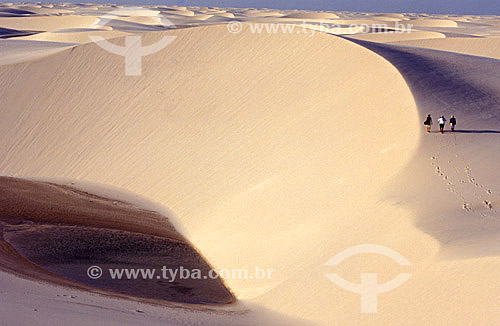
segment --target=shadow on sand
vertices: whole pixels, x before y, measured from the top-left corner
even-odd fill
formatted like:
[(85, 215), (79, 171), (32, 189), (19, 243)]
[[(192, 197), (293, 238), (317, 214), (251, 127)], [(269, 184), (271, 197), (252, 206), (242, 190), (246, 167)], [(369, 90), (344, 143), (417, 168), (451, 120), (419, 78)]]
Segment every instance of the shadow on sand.
[[(451, 130), (445, 130), (444, 133), (455, 133), (474, 134), (500, 134), (500, 130), (456, 130), (452, 132)], [(440, 133), (438, 130), (436, 131), (431, 131), (431, 133)]]
[[(455, 133), (463, 133), (480, 134), (500, 134), (500, 131), (496, 130), (456, 130), (452, 132)], [(449, 133), (453, 133), (450, 131), (445, 131), (445, 132)]]

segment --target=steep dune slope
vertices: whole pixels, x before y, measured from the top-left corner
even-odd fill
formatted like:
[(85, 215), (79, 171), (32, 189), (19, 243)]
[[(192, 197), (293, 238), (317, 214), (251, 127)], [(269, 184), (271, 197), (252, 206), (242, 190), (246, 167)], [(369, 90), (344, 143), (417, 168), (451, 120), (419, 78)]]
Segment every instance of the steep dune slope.
[[(441, 196), (435, 195), (434, 205), (440, 205), (449, 212), (445, 215), (455, 220), (431, 218), (419, 224), (428, 232), (433, 233), (449, 246), (453, 246), (456, 242), (472, 240), (465, 233), (475, 231), (473, 238), (496, 234), (500, 224), (497, 220), (499, 216), (496, 207), (500, 202), (499, 176), (495, 174), (495, 162), (498, 158), (500, 127), (500, 88), (499, 84), (500, 60), (423, 49), (393, 46), (379, 46), (372, 43), (361, 43), (365, 46), (379, 53), (393, 62), (402, 72), (412, 89), (422, 117), (431, 112), (436, 117), (442, 114), (448, 117), (454, 113), (459, 119), (459, 131), (455, 134), (437, 138), (427, 137), (422, 145), (418, 162), (429, 164), (430, 157), (438, 175), (443, 176), (450, 192), (458, 197), (454, 200), (443, 201)], [(470, 255), (472, 250), (477, 255), (498, 254), (494, 246), (484, 246), (483, 241), (475, 244), (468, 244), (465, 252), (455, 252), (459, 255), (463, 254)], [(432, 189), (421, 199), (431, 200)], [(475, 215), (482, 217), (478, 220), (470, 220)], [(455, 228), (455, 232), (450, 230), (443, 234), (444, 229)], [(491, 208), (484, 201), (492, 204)], [(487, 230), (486, 234), (479, 230)]]
[[(416, 107), (409, 89), (398, 71), (384, 59), (346, 40), (326, 35), (256, 35), (246, 31), (237, 35), (228, 33), (224, 25), (145, 34), (142, 44), (149, 44), (166, 34), (176, 35), (177, 39), (163, 51), (144, 58), (142, 75), (138, 77), (124, 76), (124, 58), (104, 51), (95, 44), (81, 46), (32, 62), (0, 67), (0, 105), (1, 109), (0, 174), (79, 178), (124, 188), (148, 197), (170, 208), (179, 218), (189, 240), (218, 268), (267, 268), (275, 270), (271, 278), (262, 280), (226, 279), (227, 283), (239, 298), (248, 298), (285, 314), (322, 322), (351, 320), (353, 314), (362, 320), (367, 317), (359, 314), (359, 296), (339, 289), (324, 276), (326, 260), (347, 247), (366, 242), (385, 244), (418, 262), (423, 254), (414, 250), (411, 243), (418, 241), (422, 247), (434, 252), (437, 244), (400, 217), (408, 213), (383, 200), (383, 187), (408, 163), (418, 143), (418, 120)], [(392, 275), (391, 264), (367, 258), (362, 264), (374, 264)], [(354, 280), (360, 275), (343, 267), (346, 277)], [(29, 84), (18, 78), (20, 71), (32, 78)], [(345, 308), (330, 314), (333, 305)]]
[(500, 38), (444, 38), (440, 39), (436, 39), (403, 41), (394, 42), (394, 44), (426, 48), (459, 53), (476, 56), (482, 56), (491, 58), (500, 59)]
[[(404, 76), (414, 95), (422, 120), (429, 112), (434, 117), (456, 115), (458, 119), (458, 129), (456, 133), (434, 134), (426, 135), (418, 150), (418, 154), (388, 188), (389, 196), (399, 206), (410, 208), (416, 213), (415, 223), (417, 227), (439, 241), (441, 246), (440, 253), (425, 273), (415, 275), (415, 281), (426, 288), (439, 287), (442, 295), (431, 292), (425, 294), (402, 310), (401, 314), (411, 314), (412, 311), (426, 309), (427, 315), (414, 319), (415, 323), (433, 320), (435, 324), (460, 323), (488, 324), (498, 319), (495, 303), (484, 299), (498, 296), (499, 290), (495, 283), (500, 277), (500, 261), (497, 243), (500, 232), (500, 177), (497, 172), (500, 146), (500, 60), (431, 50), (354, 41), (359, 44), (379, 54), (391, 62)], [(429, 306), (423, 302), (439, 302), (439, 309)], [(473, 315), (468, 309), (475, 306)]]

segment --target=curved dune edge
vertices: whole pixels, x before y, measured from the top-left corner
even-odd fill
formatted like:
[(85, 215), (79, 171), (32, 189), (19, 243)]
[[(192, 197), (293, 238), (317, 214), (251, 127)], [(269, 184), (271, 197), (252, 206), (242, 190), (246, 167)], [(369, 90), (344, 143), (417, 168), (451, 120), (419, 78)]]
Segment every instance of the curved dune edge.
[[(158, 263), (152, 263), (156, 253), (169, 268), (195, 268), (206, 272), (209, 267), (190, 244), (174, 227), (165, 216), (153, 211), (138, 207), (115, 197), (105, 198), (74, 187), (74, 182), (67, 185), (44, 181), (35, 181), (0, 176), (0, 192), (3, 200), (0, 206), (0, 269), (14, 273), (21, 276), (85, 290), (95, 293), (123, 297), (156, 304), (179, 305), (198, 309), (199, 304), (234, 303), (236, 299), (219, 280), (176, 282), (173, 284), (166, 281), (160, 286), (157, 281), (142, 281), (138, 286), (136, 281), (113, 281), (106, 273), (98, 280), (92, 280), (84, 273), (89, 266), (98, 265), (113, 268), (157, 268)], [(120, 265), (111, 250), (123, 250), (128, 246), (127, 241), (137, 241)], [(169, 248), (167, 252), (161, 253), (162, 248)], [(172, 261), (170, 257), (180, 257)], [(82, 272), (74, 271), (80, 267)], [(71, 255), (81, 257), (73, 259)], [(189, 289), (190, 293), (184, 291)]]
[(443, 39), (413, 40), (392, 42), (390, 43), (401, 45), (445, 51), (449, 52), (460, 53), (469, 55), (487, 57), (496, 59), (500, 59), (500, 38), (445, 38)]
[(400, 42), (408, 42), (414, 40), (439, 39), (444, 39), (445, 37), (444, 33), (426, 31), (422, 31), (414, 30), (416, 31), (406, 32), (388, 33), (384, 32), (378, 33), (374, 33), (358, 34), (350, 36), (350, 38), (355, 39), (367, 41), (385, 43), (402, 41)]
[(0, 49), (2, 52), (2, 56), (0, 59), (0, 65), (5, 65), (14, 64), (22, 62), (26, 62), (39, 59), (62, 51), (75, 46), (77, 44), (70, 43), (24, 40), (10, 40), (2, 40), (0, 44)]
[[(500, 252), (494, 244), (500, 232), (499, 211), (495, 208), (499, 204), (500, 190), (497, 186), (499, 178), (492, 167), (496, 165), (498, 144), (500, 100), (498, 96), (500, 92), (500, 67), (498, 59), (479, 56), (491, 53), (491, 49), (497, 47), (497, 42), (488, 43), (482, 40), (467, 39), (462, 44), (452, 41), (443, 43), (459, 53), (416, 47), (374, 43), (356, 40), (353, 41), (382, 56), (394, 64), (406, 80), (415, 98), (421, 116), (431, 113), (434, 117), (444, 115), (448, 118), (452, 115), (460, 116), (461, 123), (458, 132), (448, 138), (440, 138), (424, 137), (419, 150), (420, 155), (415, 157), (402, 173), (412, 186), (407, 194), (398, 197), (416, 196), (418, 193), (427, 194), (419, 200), (414, 200), (410, 207), (417, 212), (418, 227), (441, 242), (442, 258), (462, 259), (486, 256), (499, 256)], [(421, 175), (432, 172), (420, 166), (432, 167), (434, 171), (445, 183), (429, 191), (425, 185), (413, 178), (417, 169)], [(443, 207), (443, 212), (437, 220), (425, 202), (434, 203), (439, 202)], [(470, 49), (470, 44), (479, 44), (476, 55), (472, 55), (460, 53)], [(396, 193), (397, 186), (392, 185), (392, 192)]]
[[(442, 135), (435, 133), (424, 137), (417, 155), (388, 187), (389, 197), (413, 211), (416, 226), (439, 242), (439, 250), (418, 262), (426, 269), (418, 272), (418, 285), (430, 289), (429, 293), (415, 295), (409, 308), (400, 305), (399, 313), (407, 316), (412, 314), (416, 325), (432, 320), (434, 324), (462, 323), (466, 320), (473, 323), (486, 323), (496, 318), (496, 301), (483, 300), (498, 295), (498, 289), (494, 284), (500, 276), (500, 271), (494, 267), (500, 264), (500, 251), (497, 244), (500, 233), (500, 186), (500, 176), (497, 169), (500, 150), (499, 136), (500, 110), (500, 66), (498, 60), (429, 49), (354, 41), (387, 59), (401, 72), (413, 93), (422, 119), (430, 112), (434, 117), (456, 115), (460, 122), (454, 135), (450, 131)], [(428, 309), (429, 313), (419, 318), (414, 311)], [(469, 307), (480, 301), (481, 305), (471, 315)], [(400, 300), (407, 300), (411, 290), (407, 290)], [(446, 293), (446, 297), (439, 298), (438, 293)], [(431, 305), (439, 305), (439, 309), (433, 309)], [(439, 283), (439, 291), (435, 286)]]

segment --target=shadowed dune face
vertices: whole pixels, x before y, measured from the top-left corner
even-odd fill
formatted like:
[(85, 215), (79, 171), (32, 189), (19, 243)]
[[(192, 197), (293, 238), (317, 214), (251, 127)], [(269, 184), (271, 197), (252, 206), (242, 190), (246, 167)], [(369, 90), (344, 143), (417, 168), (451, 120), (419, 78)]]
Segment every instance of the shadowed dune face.
[[(54, 274), (95, 287), (142, 298), (164, 300), (186, 303), (232, 303), (235, 299), (219, 278), (172, 278), (168, 271), (182, 268), (190, 271), (199, 270), (202, 276), (209, 276), (210, 267), (196, 251), (173, 227), (165, 217), (153, 212), (138, 209), (127, 203), (97, 196), (66, 186), (4, 177), (0, 177), (0, 231), (2, 246), (0, 250), (0, 266), (9, 269), (21, 264), (23, 259), (17, 256), (12, 250), (8, 250), (9, 245), (21, 256), (45, 270)], [(135, 279), (113, 279), (108, 269), (156, 269), (154, 277), (139, 277)], [(33, 276), (41, 271), (25, 261), (25, 268), (15, 270), (26, 276)], [(87, 269), (95, 264), (104, 270), (102, 277), (95, 279), (88, 277)], [(53, 275), (48, 277), (53, 282), (62, 283), (57, 277)]]
[(499, 121), (498, 112), (500, 108), (500, 87), (498, 81), (500, 74), (500, 61), (495, 59), (470, 56), (427, 49), (412, 48), (392, 45), (386, 45), (360, 41), (353, 41), (381, 55), (391, 62), (402, 74), (411, 88), (421, 114), (432, 113), (450, 115), (459, 112), (462, 118), (468, 121), (468, 128), (486, 129), (497, 126)]
[(33, 32), (16, 30), (5, 28), (0, 27), (0, 39), (12, 38), (30, 35), (34, 34), (37, 32)]
[[(455, 133), (447, 132), (443, 135), (435, 134), (438, 138), (425, 137), (419, 149), (419, 153), (402, 172), (398, 179), (405, 181), (389, 186), (394, 197), (404, 201), (417, 212), (417, 227), (440, 241), (442, 246), (441, 253), (444, 257), (465, 258), (500, 255), (500, 250), (496, 244), (500, 231), (500, 212), (497, 208), (500, 204), (500, 176), (496, 171), (500, 150), (500, 143), (498, 139), (500, 119), (500, 61), (496, 59), (472, 56), (433, 50), (380, 44), (356, 40), (355, 42), (379, 54), (391, 62), (403, 75), (412, 91), (422, 119), (430, 112), (436, 121), (439, 116), (443, 115), (448, 119), (452, 114), (458, 117), (458, 125)], [(429, 182), (438, 182), (429, 188)], [(403, 193), (399, 190), (403, 187), (407, 190)], [(442, 180), (434, 180), (435, 176)]]
[(33, 12), (29, 11), (12, 8), (0, 8), (0, 13), (6, 13), (14, 15), (27, 15), (34, 14)]
[(500, 38), (464, 37), (459, 37), (455, 38), (433, 39), (408, 41), (394, 42), (394, 44), (408, 45), (409, 46), (433, 49), (450, 52), (461, 53), (474, 56), (480, 56), (498, 59), (500, 59)]

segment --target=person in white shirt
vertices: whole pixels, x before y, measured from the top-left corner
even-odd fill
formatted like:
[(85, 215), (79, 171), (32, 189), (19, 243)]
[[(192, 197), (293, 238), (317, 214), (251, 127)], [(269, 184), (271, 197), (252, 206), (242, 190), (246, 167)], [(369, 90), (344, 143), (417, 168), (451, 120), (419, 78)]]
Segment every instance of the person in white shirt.
[(438, 120), (438, 121), (440, 128), (440, 132), (443, 133), (444, 133), (444, 129), (446, 121), (447, 120), (443, 117), (445, 116), (441, 116)]

